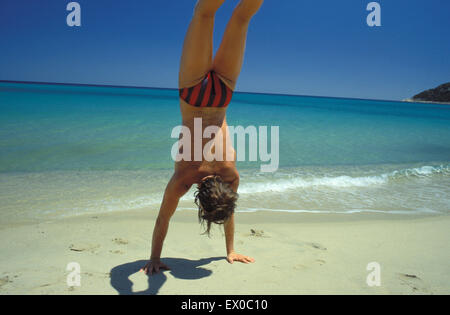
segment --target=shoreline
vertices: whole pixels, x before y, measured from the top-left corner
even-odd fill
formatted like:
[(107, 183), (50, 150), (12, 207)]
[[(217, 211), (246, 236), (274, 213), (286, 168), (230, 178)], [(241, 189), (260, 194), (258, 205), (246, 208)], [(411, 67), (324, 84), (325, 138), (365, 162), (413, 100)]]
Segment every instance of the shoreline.
[[(315, 211), (279, 210), (271, 210), (262, 209), (251, 211), (243, 210), (235, 212), (236, 217), (245, 224), (251, 224), (252, 222), (263, 223), (276, 223), (295, 224), (302, 223), (307, 224), (312, 223), (323, 222), (327, 223), (394, 220), (418, 220), (426, 218), (450, 217), (450, 214), (439, 212), (424, 212), (406, 211), (402, 213), (394, 211), (372, 211), (350, 212)], [(125, 218), (131, 218), (137, 220), (156, 220), (159, 207), (147, 207), (124, 210), (116, 210), (100, 212), (92, 212), (80, 214), (60, 216), (39, 221), (29, 220), (0, 223), (0, 231), (5, 229), (16, 228), (46, 224), (68, 223), (80, 220), (82, 221), (100, 217), (104, 219), (120, 217)], [(197, 223), (197, 209), (182, 209), (177, 209), (171, 221), (190, 223)]]
[(434, 101), (416, 100), (408, 98), (407, 99), (403, 99), (402, 102), (413, 103), (433, 104), (444, 105), (450, 105), (450, 102), (440, 102)]
[[(235, 251), (255, 257), (256, 263), (247, 265), (236, 263), (230, 265), (225, 260), (225, 243), (222, 231), (214, 226), (210, 239), (203, 234), (194, 211), (177, 211), (172, 219), (161, 259), (173, 269), (148, 278), (138, 271), (149, 255), (151, 237), (157, 210), (142, 209), (66, 218), (42, 223), (0, 228), (1, 244), (2, 259), (0, 263), (0, 294), (193, 294), (450, 294), (450, 270), (448, 263), (450, 256), (450, 215), (414, 216), (375, 214), (334, 215), (260, 212), (236, 214)], [(381, 287), (369, 287), (365, 281), (369, 272), (365, 268), (369, 262), (378, 262), (381, 267)], [(81, 286), (68, 287), (66, 265), (75, 261), (81, 265)]]

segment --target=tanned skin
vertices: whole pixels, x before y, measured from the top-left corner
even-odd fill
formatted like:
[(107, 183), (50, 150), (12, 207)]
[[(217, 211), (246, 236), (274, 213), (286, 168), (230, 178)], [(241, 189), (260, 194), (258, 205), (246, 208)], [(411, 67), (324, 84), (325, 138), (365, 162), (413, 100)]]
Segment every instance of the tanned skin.
[[(235, 9), (225, 31), (221, 45), (213, 59), (213, 32), (215, 13), (226, 0), (199, 0), (196, 5), (192, 19), (185, 38), (179, 73), (179, 88), (191, 87), (201, 82), (209, 71), (214, 71), (228, 87), (234, 90), (243, 62), (248, 27), (251, 20), (262, 4), (264, 0), (241, 0)], [(175, 170), (166, 188), (158, 216), (154, 227), (150, 260), (141, 270), (150, 275), (157, 272), (161, 269), (170, 269), (160, 259), (164, 241), (168, 230), (170, 220), (176, 209), (180, 199), (194, 184), (198, 184), (208, 176), (219, 175), (236, 193), (239, 185), (239, 174), (236, 168), (235, 161), (236, 154), (229, 140), (226, 118), (226, 107), (193, 107), (180, 98), (180, 108), (182, 120), (182, 125), (188, 127), (194, 136), (194, 118), (202, 118), (202, 135), (205, 128), (209, 126), (216, 126), (220, 128), (220, 132), (215, 135), (215, 142), (210, 154), (214, 153), (220, 147), (223, 153), (223, 161), (212, 160), (202, 154), (201, 161), (194, 161), (194, 150), (191, 150), (191, 161), (182, 160), (175, 163)], [(224, 223), (227, 260), (230, 264), (236, 261), (244, 263), (251, 263), (255, 261), (253, 258), (236, 253), (234, 246), (234, 231), (235, 227), (234, 214)], [(204, 145), (212, 139), (202, 139), (202, 153)], [(194, 139), (191, 139), (191, 148), (194, 148)]]

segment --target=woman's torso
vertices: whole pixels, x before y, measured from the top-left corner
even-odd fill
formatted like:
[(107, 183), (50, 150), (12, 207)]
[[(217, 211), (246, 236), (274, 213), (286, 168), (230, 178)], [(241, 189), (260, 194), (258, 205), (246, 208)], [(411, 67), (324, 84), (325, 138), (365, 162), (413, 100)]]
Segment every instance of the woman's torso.
[[(181, 139), (184, 144), (190, 143), (190, 155), (185, 153), (185, 157), (190, 156), (188, 160), (182, 160), (175, 163), (175, 170), (182, 173), (192, 184), (200, 182), (203, 177), (210, 175), (220, 175), (225, 182), (233, 182), (238, 175), (235, 165), (235, 152), (229, 137), (228, 126), (226, 122), (226, 107), (210, 108), (212, 107), (197, 107), (187, 104), (184, 100), (180, 99), (180, 108), (182, 119), (182, 125), (188, 128), (190, 132), (190, 142), (185, 139)], [(209, 127), (212, 138), (205, 137), (205, 129)], [(205, 146), (213, 144), (210, 148), (205, 149)], [(180, 152), (181, 155), (186, 148), (182, 148)]]

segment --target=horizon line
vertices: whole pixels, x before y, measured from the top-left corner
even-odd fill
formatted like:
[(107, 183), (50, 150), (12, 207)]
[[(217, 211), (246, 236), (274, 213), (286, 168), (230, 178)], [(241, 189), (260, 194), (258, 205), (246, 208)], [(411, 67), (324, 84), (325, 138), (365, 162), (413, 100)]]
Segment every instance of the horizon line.
[[(179, 89), (176, 88), (160, 87), (136, 86), (118, 85), (99, 84), (79, 83), (52, 82), (30, 81), (4, 80), (0, 80), (0, 83), (30, 84), (53, 85), (73, 86), (90, 87), (121, 88), (142, 89), (150, 89), (171, 90), (175, 91)], [(296, 94), (272, 93), (253, 92), (243, 91), (234, 91), (234, 93), (266, 95), (290, 96), (297, 97), (327, 98), (341, 99), (362, 100), (376, 101), (391, 102), (405, 102), (405, 100), (399, 100), (377, 99), (364, 98), (350, 97), (327, 96)]]

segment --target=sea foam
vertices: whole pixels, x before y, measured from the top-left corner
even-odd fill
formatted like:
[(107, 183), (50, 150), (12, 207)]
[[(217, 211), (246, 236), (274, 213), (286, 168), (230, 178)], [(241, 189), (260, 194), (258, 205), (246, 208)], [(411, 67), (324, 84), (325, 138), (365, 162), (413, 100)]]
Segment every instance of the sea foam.
[(436, 167), (430, 166), (423, 166), (418, 168), (403, 169), (377, 175), (354, 177), (343, 175), (339, 176), (307, 177), (296, 177), (283, 179), (279, 179), (268, 182), (247, 182), (240, 186), (239, 191), (240, 194), (249, 194), (273, 192), (281, 192), (293, 189), (317, 187), (339, 188), (358, 187), (366, 187), (376, 185), (382, 185), (394, 180), (399, 180), (416, 177), (424, 177), (436, 175), (450, 175), (450, 166), (440, 166)]

